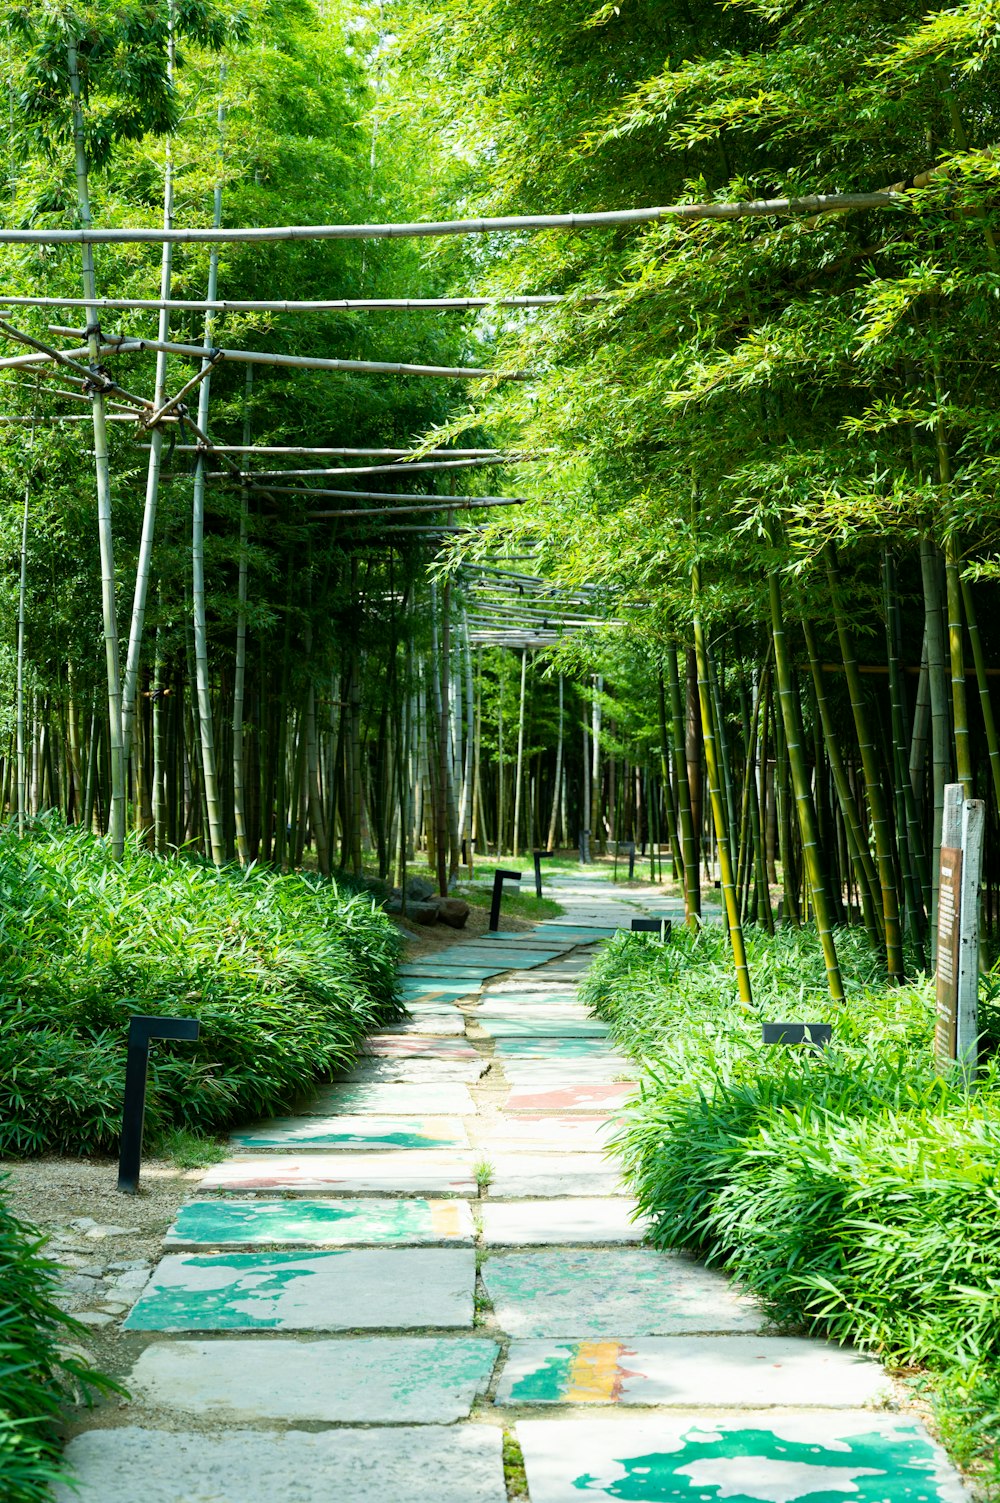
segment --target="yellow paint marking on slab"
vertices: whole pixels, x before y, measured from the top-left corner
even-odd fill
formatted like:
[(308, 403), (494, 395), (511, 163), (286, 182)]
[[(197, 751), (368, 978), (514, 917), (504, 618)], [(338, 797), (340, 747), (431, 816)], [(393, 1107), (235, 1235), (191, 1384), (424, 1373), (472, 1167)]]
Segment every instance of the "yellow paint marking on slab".
[(431, 1221), (433, 1233), (438, 1236), (445, 1237), (454, 1237), (460, 1234), (459, 1212), (458, 1205), (444, 1202), (432, 1202), (431, 1207)]
[(566, 1403), (610, 1402), (616, 1399), (620, 1379), (619, 1362), (622, 1347), (619, 1342), (580, 1342), (569, 1371), (565, 1399)]

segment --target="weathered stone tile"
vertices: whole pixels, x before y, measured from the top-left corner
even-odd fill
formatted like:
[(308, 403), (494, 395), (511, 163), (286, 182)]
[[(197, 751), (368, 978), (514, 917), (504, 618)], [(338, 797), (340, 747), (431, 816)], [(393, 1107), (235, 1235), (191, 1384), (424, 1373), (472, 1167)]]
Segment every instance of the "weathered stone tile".
[[(392, 1337), (310, 1341), (237, 1337), (226, 1341), (162, 1341), (146, 1348), (126, 1381), (135, 1398), (162, 1409), (239, 1423), (256, 1420), (313, 1421), (362, 1424), (448, 1424), (467, 1416), (476, 1398), (488, 1385), (499, 1349), (494, 1341), (476, 1338)], [(248, 1373), (266, 1373), (266, 1382), (248, 1382)]]
[(502, 1199), (558, 1196), (612, 1196), (626, 1194), (627, 1190), (621, 1178), (618, 1162), (595, 1152), (533, 1154), (529, 1152), (499, 1153), (486, 1152), (493, 1169), (489, 1190), (490, 1197)]
[(203, 1190), (231, 1192), (270, 1190), (288, 1194), (349, 1194), (362, 1193), (452, 1195), (475, 1195), (472, 1154), (404, 1150), (388, 1153), (352, 1153), (248, 1156), (229, 1159), (208, 1169), (199, 1186)]
[(276, 1119), (254, 1128), (241, 1129), (231, 1134), (230, 1141), (237, 1151), (281, 1150), (326, 1151), (341, 1149), (357, 1152), (404, 1150), (464, 1149), (469, 1146), (465, 1129), (458, 1119), (432, 1119), (337, 1115), (326, 1117), (310, 1115)]
[(561, 1341), (530, 1340), (513, 1342), (499, 1385), (496, 1401), (500, 1405), (597, 1404), (731, 1408), (786, 1407), (855, 1408), (880, 1403), (890, 1394), (890, 1385), (880, 1364), (847, 1349), (818, 1341), (784, 1337), (734, 1335), (702, 1337), (651, 1337), (622, 1340)]
[(423, 1085), (433, 1082), (476, 1082), (490, 1067), (490, 1058), (477, 1054), (470, 1060), (441, 1059), (433, 1056), (365, 1057), (356, 1069), (338, 1078), (336, 1085), (371, 1085), (375, 1083), (397, 1083)]
[(306, 1110), (311, 1115), (323, 1116), (336, 1112), (359, 1114), (383, 1114), (397, 1116), (454, 1116), (471, 1115), (475, 1110), (473, 1100), (466, 1085), (457, 1082), (432, 1080), (426, 1084), (396, 1083), (363, 1083), (322, 1087), (311, 1100)]
[(512, 1090), (505, 1099), (504, 1110), (511, 1113), (547, 1111), (584, 1113), (613, 1111), (626, 1105), (637, 1093), (635, 1085), (631, 1082), (581, 1083), (559, 1086), (552, 1089), (523, 1087)]
[(304, 1253), (270, 1252), (168, 1255), (162, 1259), (124, 1323), (125, 1329), (182, 1331), (274, 1329), (316, 1331), (363, 1329), (470, 1328), (476, 1263), (472, 1249), (379, 1248), (372, 1250), (345, 1250)]
[(533, 1059), (574, 1063), (579, 1060), (595, 1060), (604, 1062), (630, 1064), (624, 1057), (613, 1052), (603, 1038), (589, 1037), (532, 1038), (498, 1039), (495, 1052), (504, 1058)]
[[(423, 1035), (441, 1037), (461, 1037), (465, 1032), (465, 1020), (463, 1015), (455, 1009), (449, 1012), (435, 1011), (422, 1011), (416, 1008), (410, 1017), (401, 1022), (397, 1022), (384, 1032), (397, 1036)], [(378, 1038), (381, 1033), (376, 1033), (373, 1037)]]
[(484, 1010), (476, 1015), (476, 1023), (494, 1038), (506, 1040), (552, 1040), (558, 1042), (592, 1039), (602, 1040), (608, 1037), (608, 1026), (598, 1020), (584, 1017), (535, 1017), (511, 1015), (501, 1015)]
[(448, 1037), (428, 1037), (416, 1035), (398, 1035), (380, 1034), (368, 1038), (365, 1047), (366, 1056), (387, 1057), (435, 1058), (453, 1060), (470, 1060), (477, 1058), (477, 1052), (470, 1044)]
[(166, 1248), (304, 1244), (309, 1246), (420, 1245), (448, 1244), (471, 1246), (475, 1237), (470, 1207), (462, 1200), (434, 1201), (402, 1198), (382, 1200), (358, 1199), (339, 1200), (256, 1200), (240, 1202), (228, 1199), (195, 1201), (181, 1207), (165, 1239)]
[(489, 1145), (491, 1153), (528, 1152), (540, 1153), (560, 1151), (604, 1153), (617, 1126), (613, 1119), (594, 1115), (561, 1116), (535, 1113), (500, 1119), (491, 1133)]
[(726, 1278), (680, 1256), (639, 1248), (623, 1248), (606, 1251), (573, 1250), (496, 1253), (487, 1259), (481, 1272), (502, 1330), (513, 1336), (602, 1337), (612, 1339), (667, 1334), (755, 1332), (763, 1322), (755, 1303), (740, 1295)]
[(481, 1207), (484, 1243), (488, 1246), (579, 1245), (627, 1244), (641, 1242), (647, 1225), (645, 1219), (634, 1220), (636, 1203), (624, 1197), (603, 1197), (528, 1201), (484, 1201)]
[(968, 1496), (944, 1454), (915, 1419), (859, 1413), (777, 1415), (772, 1411), (755, 1414), (675, 1416), (612, 1421), (524, 1421), (515, 1428), (523, 1449), (532, 1503), (577, 1503), (580, 1498), (648, 1499), (652, 1503), (695, 1503), (699, 1498), (740, 1503), (829, 1503), (845, 1497), (860, 1503), (964, 1503)]
[(499, 1428), (477, 1425), (342, 1429), (315, 1434), (298, 1431), (231, 1430), (220, 1435), (189, 1434), (132, 1427), (94, 1430), (74, 1438), (67, 1450), (68, 1467), (80, 1478), (80, 1492), (61, 1482), (54, 1490), (55, 1503), (150, 1503), (330, 1503), (506, 1503), (501, 1452), (502, 1436)]
[(550, 1088), (575, 1084), (633, 1082), (638, 1070), (632, 1063), (619, 1056), (595, 1055), (584, 1057), (578, 1055), (563, 1059), (546, 1056), (500, 1055), (499, 1051), (494, 1063), (501, 1067), (505, 1078), (511, 1085)]

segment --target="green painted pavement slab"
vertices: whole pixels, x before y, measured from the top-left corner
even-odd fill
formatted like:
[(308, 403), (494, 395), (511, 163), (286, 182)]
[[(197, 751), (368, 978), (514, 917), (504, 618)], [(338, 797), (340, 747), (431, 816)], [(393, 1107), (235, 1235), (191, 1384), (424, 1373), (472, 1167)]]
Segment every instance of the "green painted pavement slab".
[(269, 1252), (168, 1255), (161, 1260), (123, 1324), (129, 1330), (195, 1331), (271, 1329), (311, 1331), (472, 1327), (475, 1257), (473, 1249), (443, 1248), (380, 1248), (302, 1253)]
[(824, 1409), (883, 1405), (891, 1395), (891, 1384), (879, 1363), (840, 1346), (802, 1338), (734, 1335), (705, 1337), (659, 1337), (580, 1341), (526, 1340), (513, 1342), (495, 1395), (497, 1405), (601, 1405), (742, 1408), (815, 1406)]
[(269, 1154), (234, 1156), (207, 1170), (200, 1183), (200, 1190), (239, 1193), (267, 1191), (296, 1195), (330, 1195), (379, 1194), (466, 1196), (475, 1193), (474, 1153), (403, 1150), (386, 1152)]
[(88, 1431), (72, 1440), (66, 1452), (69, 1471), (79, 1479), (79, 1491), (69, 1482), (55, 1484), (54, 1503), (193, 1503), (506, 1503), (500, 1428), (477, 1425), (340, 1429), (324, 1432), (231, 1429), (220, 1434), (184, 1433), (131, 1426)]
[(472, 1114), (476, 1108), (466, 1084), (449, 1080), (437, 1081), (433, 1080), (425, 1084), (397, 1083), (368, 1083), (326, 1086), (320, 1089), (306, 1107), (308, 1113), (323, 1116), (333, 1112), (386, 1114), (395, 1116), (424, 1115), (462, 1116)]
[(606, 1251), (562, 1250), (498, 1253), (488, 1257), (481, 1271), (501, 1329), (511, 1336), (579, 1338), (711, 1333), (751, 1333), (759, 1330), (763, 1318), (755, 1304), (738, 1292), (728, 1279), (686, 1258), (643, 1248), (624, 1248)]
[(402, 1000), (407, 1004), (415, 1000), (436, 998), (450, 998), (455, 999), (478, 994), (478, 982), (461, 982), (439, 980), (425, 983), (418, 980), (407, 981), (404, 979), (397, 988)]
[(591, 1037), (573, 1038), (544, 1038), (535, 1040), (528, 1038), (509, 1039), (505, 1038), (497, 1040), (496, 1053), (504, 1057), (511, 1056), (561, 1062), (587, 1058), (620, 1062), (627, 1067), (629, 1063), (624, 1057), (613, 1053), (603, 1039)]
[(521, 1421), (515, 1430), (523, 1451), (532, 1503), (580, 1503), (581, 1499), (641, 1500), (645, 1503), (811, 1503), (965, 1503), (969, 1496), (943, 1453), (915, 1419), (866, 1413), (782, 1414), (767, 1411), (740, 1415), (658, 1415), (654, 1418), (574, 1421)]
[(608, 1035), (607, 1025), (595, 1019), (568, 1016), (562, 1019), (550, 1018), (503, 1016), (484, 1011), (476, 1014), (476, 1021), (484, 1030), (496, 1039), (553, 1039), (563, 1041), (581, 1039), (605, 1039)]
[[(447, 1424), (467, 1417), (474, 1401), (489, 1384), (499, 1348), (495, 1341), (470, 1337), (435, 1338), (391, 1336), (308, 1341), (235, 1337), (225, 1341), (163, 1341), (146, 1348), (127, 1378), (132, 1397), (161, 1409), (235, 1423), (258, 1420), (311, 1421), (362, 1424)], [(266, 1373), (266, 1383), (247, 1382), (248, 1373)]]
[(240, 1130), (231, 1134), (230, 1143), (238, 1150), (254, 1151), (273, 1149), (287, 1152), (293, 1149), (328, 1151), (341, 1148), (353, 1151), (386, 1151), (395, 1149), (430, 1150), (469, 1147), (468, 1138), (462, 1123), (458, 1119), (403, 1118), (338, 1115), (324, 1117), (309, 1115), (275, 1119), (258, 1127)]
[(399, 976), (405, 980), (418, 980), (428, 983), (440, 981), (445, 982), (460, 980), (482, 980), (499, 973), (507, 967), (498, 965), (491, 966), (449, 965), (436, 961), (432, 964), (413, 964), (399, 968)]
[(304, 1244), (311, 1246), (347, 1245), (356, 1246), (388, 1244), (471, 1246), (475, 1236), (470, 1206), (461, 1200), (431, 1200), (415, 1198), (378, 1200), (362, 1199), (307, 1201), (303, 1200), (201, 1200), (182, 1205), (165, 1238), (165, 1248)]

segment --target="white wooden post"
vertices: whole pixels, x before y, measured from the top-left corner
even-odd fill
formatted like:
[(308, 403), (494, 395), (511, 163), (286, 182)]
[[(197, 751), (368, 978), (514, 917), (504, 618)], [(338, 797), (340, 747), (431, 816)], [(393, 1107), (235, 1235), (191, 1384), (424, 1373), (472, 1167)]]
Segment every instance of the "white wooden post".
[(937, 958), (937, 1020), (935, 1046), (938, 1068), (944, 1071), (959, 1062), (970, 1085), (974, 1079), (978, 1058), (979, 903), (985, 809), (982, 801), (965, 799), (962, 784), (952, 784), (945, 787), (941, 842)]

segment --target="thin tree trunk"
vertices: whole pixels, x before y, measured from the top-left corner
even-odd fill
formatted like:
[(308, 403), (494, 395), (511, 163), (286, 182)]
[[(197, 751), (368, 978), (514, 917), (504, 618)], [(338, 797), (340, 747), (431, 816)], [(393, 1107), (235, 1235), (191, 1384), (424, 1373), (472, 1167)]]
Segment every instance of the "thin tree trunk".
[(547, 852), (551, 854), (555, 847), (556, 830), (563, 770), (564, 738), (564, 677), (560, 673), (558, 681), (558, 698), (559, 708), (555, 771), (550, 818), (545, 847)]
[(701, 889), (698, 833), (694, 820), (690, 782), (690, 764), (688, 758), (684, 707), (681, 696), (677, 649), (668, 645), (666, 654), (672, 721), (674, 759), (677, 777), (677, 790), (685, 903), (685, 918), (688, 928), (698, 929), (701, 912)]
[(519, 702), (517, 754), (515, 782), (514, 822), (512, 854), (515, 858), (519, 855), (524, 753), (527, 658), (527, 648), (522, 647)]
[(970, 583), (962, 579), (962, 592), (966, 623), (972, 649), (980, 701), (986, 736), (988, 755), (997, 810), (1000, 814), (1000, 747), (988, 684), (986, 663)]
[[(249, 499), (247, 486), (240, 487), (240, 517), (238, 563), (238, 597), (234, 672), (232, 732), (233, 804), (238, 860), (243, 867), (249, 865), (250, 853), (246, 820), (244, 710), (246, 666), (248, 577), (249, 565), (248, 534), (248, 517)], [(251, 423), (252, 367), (247, 367), (244, 393), (243, 446), (250, 446)]]

